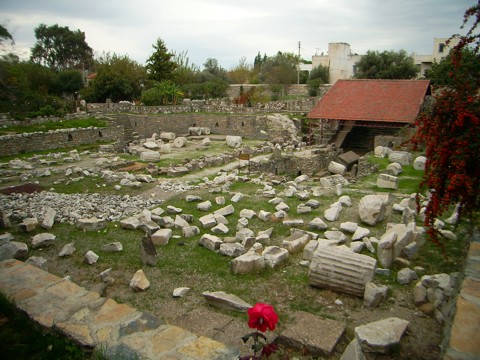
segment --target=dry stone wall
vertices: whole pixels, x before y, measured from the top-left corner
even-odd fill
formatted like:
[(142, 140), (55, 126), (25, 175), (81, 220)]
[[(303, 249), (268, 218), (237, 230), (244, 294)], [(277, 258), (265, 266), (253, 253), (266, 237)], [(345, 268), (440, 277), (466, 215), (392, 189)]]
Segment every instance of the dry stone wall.
[(81, 129), (65, 129), (53, 131), (28, 133), (0, 136), (0, 156), (5, 156), (28, 152), (43, 150), (51, 150), (61, 148), (68, 148), (86, 144), (93, 144), (97, 142), (109, 142), (116, 141), (119, 147), (124, 143), (124, 127), (118, 125), (105, 128), (99, 128), (93, 127)]

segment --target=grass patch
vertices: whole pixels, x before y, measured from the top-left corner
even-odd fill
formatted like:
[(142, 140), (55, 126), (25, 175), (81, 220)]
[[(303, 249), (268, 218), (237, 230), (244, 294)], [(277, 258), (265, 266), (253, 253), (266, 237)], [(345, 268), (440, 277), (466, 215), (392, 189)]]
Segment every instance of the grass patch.
[(16, 134), (36, 132), (46, 132), (54, 130), (76, 128), (81, 128), (96, 127), (103, 128), (107, 126), (106, 120), (105, 120), (92, 117), (84, 119), (75, 119), (55, 121), (50, 121), (42, 123), (37, 124), (21, 125), (13, 125), (5, 127), (0, 129), (0, 135), (12, 134)]

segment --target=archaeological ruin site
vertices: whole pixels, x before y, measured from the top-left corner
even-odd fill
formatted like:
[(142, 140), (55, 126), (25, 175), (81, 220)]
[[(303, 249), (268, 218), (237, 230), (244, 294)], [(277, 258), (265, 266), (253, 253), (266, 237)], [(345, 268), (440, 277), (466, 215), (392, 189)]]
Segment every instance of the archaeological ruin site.
[[(252, 353), (252, 342), (243, 343), (242, 336), (253, 331), (247, 326), (247, 310), (257, 303), (272, 304), (279, 318), (276, 329), (264, 334), (279, 347), (270, 359), (471, 359), (471, 337), (478, 339), (478, 287), (480, 248), (480, 232), (469, 233), (467, 223), (458, 221), (456, 209), (435, 223), (448, 249), (448, 255), (427, 238), (423, 221), (430, 193), (418, 191), (427, 159), (420, 149), (414, 151), (407, 140), (415, 129), (413, 122), (431, 94), (429, 80), (339, 80), (332, 86), (323, 86), (320, 96), (272, 102), (249, 108), (223, 100), (199, 101), (185, 100), (179, 105), (149, 107), (124, 103), (87, 104), (76, 113), (60, 119), (40, 118), (28, 120), (29, 127), (47, 122), (67, 123), (73, 119), (96, 119), (98, 126), (29, 132), (10, 131), (0, 136), (0, 289), (16, 307), (44, 330), (63, 335), (90, 353), (96, 352), (109, 359), (234, 359)], [(6, 130), (18, 123), (5, 117), (0, 124)]]

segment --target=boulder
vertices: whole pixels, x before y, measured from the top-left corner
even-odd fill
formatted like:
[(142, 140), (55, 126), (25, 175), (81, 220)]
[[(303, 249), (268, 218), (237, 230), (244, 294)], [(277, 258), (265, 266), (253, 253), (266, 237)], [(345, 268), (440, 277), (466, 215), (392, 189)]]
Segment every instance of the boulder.
[(358, 206), (359, 214), (360, 219), (365, 223), (373, 226), (384, 219), (385, 214), (386, 210), (386, 206), (385, 197), (380, 195), (375, 195), (371, 194), (363, 197), (360, 201)]
[(366, 308), (376, 307), (382, 302), (386, 299), (388, 292), (388, 288), (386, 285), (382, 285), (378, 286), (372, 282), (369, 282), (365, 287), (364, 297), (363, 304)]
[(32, 237), (32, 241), (31, 246), (33, 249), (49, 247), (49, 246), (53, 245), (54, 241), (56, 238), (56, 236), (52, 234), (48, 233), (40, 233)]
[(242, 137), (240, 136), (227, 135), (226, 138), (226, 143), (228, 147), (235, 148), (239, 148), (242, 144)]
[(209, 234), (203, 234), (198, 243), (206, 248), (213, 251), (219, 250), (220, 246), (223, 242), (219, 237)]
[(403, 166), (411, 165), (413, 160), (412, 154), (408, 152), (402, 151), (394, 151), (389, 154), (388, 158), (390, 162), (390, 163), (397, 162), (401, 164)]
[(333, 174), (342, 175), (344, 175), (346, 170), (346, 166), (337, 162), (331, 161), (328, 166), (328, 171)]

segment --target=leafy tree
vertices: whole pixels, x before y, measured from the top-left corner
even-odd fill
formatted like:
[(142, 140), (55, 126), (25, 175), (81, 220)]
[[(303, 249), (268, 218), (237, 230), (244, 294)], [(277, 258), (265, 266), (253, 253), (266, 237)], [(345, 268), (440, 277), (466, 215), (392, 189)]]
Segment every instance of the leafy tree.
[(253, 73), (253, 67), (249, 64), (247, 62), (245, 57), (242, 57), (237, 65), (236, 65), (228, 72), (227, 76), (231, 83), (238, 84), (244, 84), (249, 83), (252, 77)]
[(177, 65), (173, 73), (173, 76), (175, 83), (181, 86), (187, 84), (193, 83), (197, 81), (200, 70), (196, 65), (190, 63), (189, 59), (186, 52), (182, 52), (174, 55), (174, 61)]
[(97, 62), (97, 70), (96, 77), (89, 83), (87, 87), (82, 93), (85, 99), (90, 102), (105, 102), (107, 98), (115, 102), (126, 100), (132, 101), (140, 98), (142, 91), (147, 79), (147, 73), (144, 67), (135, 61), (130, 59), (127, 55), (122, 56), (115, 54), (106, 54), (99, 58)]
[(147, 60), (146, 68), (149, 74), (149, 77), (154, 80), (160, 82), (166, 80), (171, 80), (177, 65), (173, 60), (174, 58), (174, 54), (169, 52), (168, 51), (162, 39), (158, 37), (156, 44), (153, 45), (154, 51)]
[[(267, 57), (260, 60), (260, 68), (258, 76), (260, 82), (265, 83), (270, 85), (270, 89), (272, 93), (272, 99), (276, 99), (281, 95), (282, 91), (286, 94), (288, 91), (288, 86), (297, 82), (297, 68), (299, 61), (298, 56), (292, 53), (283, 53), (279, 51), (275, 56)], [(257, 59), (257, 65), (259, 60)]]
[(177, 101), (183, 96), (183, 92), (181, 90), (179, 86), (170, 81), (165, 81), (160, 83), (156, 83), (153, 87), (147, 90), (142, 93), (142, 104), (149, 106), (154, 106), (171, 104), (176, 105)]
[(0, 23), (0, 46), (3, 46), (3, 42), (6, 40), (10, 40), (11, 44), (15, 43), (14, 42), (13, 38), (9, 31), (2, 25)]
[(329, 71), (328, 67), (320, 65), (317, 67), (313, 68), (309, 75), (309, 77), (307, 83), (309, 91), (310, 96), (317, 96), (320, 85), (324, 84), (329, 83)]
[(217, 77), (223, 79), (227, 78), (226, 77), (226, 73), (225, 69), (221, 67), (218, 63), (217, 59), (212, 58), (208, 58), (204, 64), (204, 68), (203, 72), (206, 76), (208, 78)]
[(83, 76), (81, 72), (77, 70), (67, 70), (60, 72), (56, 75), (56, 79), (53, 85), (53, 92), (60, 96), (72, 96), (76, 93), (80, 91), (84, 86)]
[(85, 39), (85, 34), (79, 30), (75, 31), (71, 31), (68, 27), (61, 27), (56, 24), (48, 27), (44, 24), (40, 24), (34, 31), (37, 42), (31, 50), (31, 61), (48, 67), (54, 70), (59, 71), (69, 69), (86, 69), (90, 67), (93, 61), (93, 51), (87, 43)]
[(427, 161), (423, 180), (421, 184), (422, 188), (431, 190), (431, 196), (425, 211), (425, 224), (428, 228), (428, 233), (434, 242), (441, 244), (434, 226), (435, 219), (451, 208), (452, 204), (458, 204), (459, 217), (466, 216), (472, 220), (473, 216), (480, 208), (480, 136), (480, 77), (471, 75), (464, 67), (468, 65), (468, 56), (464, 59), (465, 50), (472, 46), (472, 54), (480, 61), (479, 55), (480, 33), (474, 33), (480, 20), (480, 3), (466, 10), (462, 29), (473, 16), (474, 23), (465, 36), (456, 35), (461, 40), (453, 49), (449, 58), (452, 71), (448, 74), (449, 78), (447, 85), (440, 90), (435, 97), (436, 101), (431, 112), (425, 112), (417, 119), (417, 132), (413, 139), (414, 145), (425, 144), (425, 149)]
[(439, 62), (434, 62), (431, 69), (427, 70), (425, 73), (425, 78), (431, 80), (431, 84), (435, 86), (453, 86), (453, 78), (451, 75), (455, 70), (465, 72), (462, 76), (466, 78), (470, 77), (471, 81), (474, 82), (480, 77), (480, 62), (478, 56), (473, 49), (469, 47), (462, 49), (461, 59), (462, 57), (462, 65), (461, 69), (455, 69), (454, 64), (452, 61), (452, 57), (456, 55), (451, 52)]
[(381, 53), (377, 51), (373, 51), (369, 50), (356, 64), (356, 73), (355, 78), (360, 79), (412, 79), (416, 77), (418, 70), (415, 65), (413, 57), (408, 55), (403, 49), (398, 52), (392, 51), (385, 51)]

